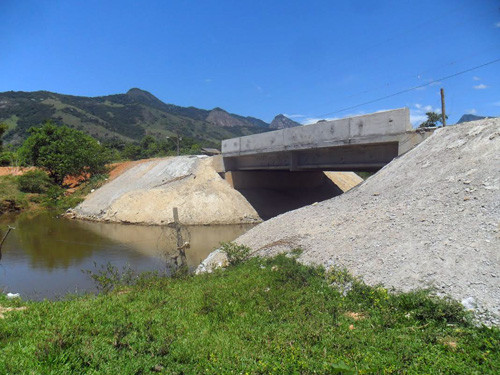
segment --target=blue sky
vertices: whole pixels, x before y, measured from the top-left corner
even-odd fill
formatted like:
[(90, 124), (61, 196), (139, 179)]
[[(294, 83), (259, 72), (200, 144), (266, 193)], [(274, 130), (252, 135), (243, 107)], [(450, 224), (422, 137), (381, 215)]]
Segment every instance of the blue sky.
[(422, 85), (500, 58), (500, 0), (373, 1), (369, 0), (341, 1), (252, 1), (84, 0), (37, 1), (0, 0), (0, 91), (24, 91), (47, 90), (67, 94), (93, 96), (122, 93), (135, 86), (148, 91), (167, 103), (210, 109), (218, 106), (234, 113), (253, 116), (269, 121), (278, 113), (283, 113), (302, 123), (406, 106), (410, 107), (413, 123), (421, 121), (429, 109), (440, 111), (439, 89), (444, 86), (450, 122), (455, 122), (464, 112), (500, 117), (500, 62), (406, 93), (365, 105), (358, 105), (416, 86)]

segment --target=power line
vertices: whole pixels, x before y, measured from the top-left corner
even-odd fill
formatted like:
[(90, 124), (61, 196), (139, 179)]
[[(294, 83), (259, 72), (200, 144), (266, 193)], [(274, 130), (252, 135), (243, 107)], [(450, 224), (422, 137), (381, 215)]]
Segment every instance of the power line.
[[(351, 62), (353, 59), (361, 57), (361, 55), (373, 50), (385, 44), (395, 42), (399, 40), (405, 40), (406, 35), (417, 29), (421, 30), (424, 25), (434, 22), (437, 20), (442, 20), (443, 14), (438, 16), (432, 17), (424, 21), (405, 29), (400, 29), (392, 34), (397, 35), (390, 37), (381, 41), (370, 44), (368, 46), (364, 46), (349, 54), (335, 60), (335, 66), (337, 66), (341, 63)], [(283, 88), (287, 87), (287, 84), (283, 84), (277, 86), (271, 87), (270, 91), (273, 95), (279, 93)], [(462, 5), (447, 12), (447, 16), (463, 10), (466, 6), (466, 4)], [(466, 23), (466, 21), (460, 20), (457, 22), (453, 22), (451, 25), (456, 26)], [(320, 68), (317, 66), (308, 73), (317, 72)], [(266, 100), (262, 96), (253, 100), (260, 101)], [(446, 35), (441, 33), (434, 37), (440, 38)], [(447, 29), (451, 29), (449, 24)], [(486, 12), (481, 12), (478, 14), (482, 14)], [(329, 70), (333, 70), (331, 66)], [(286, 82), (289, 82), (288, 77)]]
[[(342, 97), (344, 100), (358, 96), (363, 94), (367, 94), (380, 89), (386, 89), (395, 84), (397, 80), (400, 84), (402, 79), (408, 82), (407, 77), (413, 78), (417, 77), (418, 79), (426, 73), (434, 71), (434, 70), (453, 65), (470, 59), (476, 57), (482, 53), (491, 51), (491, 47), (487, 48), (478, 52), (477, 51), (470, 54), (465, 58), (453, 61), (421, 71), (417, 74), (402, 75), (391, 81), (382, 85), (377, 86), (372, 88), (357, 92), (347, 96)], [(318, 105), (322, 107), (324, 106), (333, 104), (331, 99), (327, 101), (321, 103)], [(310, 110), (305, 112), (311, 112)]]
[(375, 99), (362, 103), (352, 106), (344, 108), (331, 112), (320, 115), (316, 117), (324, 117), (330, 115), (348, 110), (354, 109), (365, 105), (370, 104), (389, 98), (405, 93), (421, 88), (461, 75), (475, 70), (495, 63), (500, 62), (500, 58), (499, 58), (483, 64), (473, 67), (467, 69), (444, 77), (433, 80), (425, 84), (420, 85), (409, 88)]

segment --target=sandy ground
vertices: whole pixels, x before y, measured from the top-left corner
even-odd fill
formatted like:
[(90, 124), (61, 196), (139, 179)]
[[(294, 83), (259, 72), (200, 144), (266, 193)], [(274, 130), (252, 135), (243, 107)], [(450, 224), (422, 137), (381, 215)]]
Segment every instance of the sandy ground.
[(485, 323), (500, 324), (500, 119), (488, 119), (439, 129), (428, 139), (347, 193), (326, 201), (283, 214), (257, 226), (239, 238), (237, 242), (248, 245), (259, 255), (269, 255), (299, 247), (304, 251), (300, 259), (304, 262), (346, 268), (370, 284), (381, 283), (387, 287), (405, 291), (417, 288), (433, 288), (437, 294), (451, 296), (476, 311)]

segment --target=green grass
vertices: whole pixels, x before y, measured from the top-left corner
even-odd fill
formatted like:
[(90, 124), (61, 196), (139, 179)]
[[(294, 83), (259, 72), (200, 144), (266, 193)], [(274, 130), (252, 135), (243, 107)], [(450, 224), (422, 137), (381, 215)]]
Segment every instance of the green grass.
[(7, 212), (11, 212), (20, 211), (26, 209), (29, 205), (29, 194), (24, 193), (19, 190), (16, 176), (7, 175), (5, 176), (0, 176), (0, 215)]
[(32, 211), (37, 211), (50, 209), (60, 213), (74, 207), (83, 201), (86, 196), (90, 193), (92, 189), (96, 189), (104, 184), (109, 175), (106, 174), (93, 175), (88, 181), (83, 182), (81, 186), (72, 194), (66, 195), (64, 189), (56, 185), (51, 185), (46, 192), (40, 194), (34, 193), (28, 193), (21, 191), (18, 181), (19, 177), (10, 175), (0, 176), (0, 215), (9, 212), (17, 212), (29, 210)]
[(134, 285), (119, 286), (107, 294), (79, 297), (57, 302), (29, 302), (0, 300), (0, 305), (27, 306), (27, 311), (5, 312), (6, 318), (0, 320), (0, 374), (147, 374), (155, 372), (166, 374), (330, 374), (334, 373), (495, 374), (500, 367), (500, 333), (497, 328), (477, 327), (470, 323), (468, 316), (457, 303), (429, 297), (425, 292), (393, 294), (382, 288), (369, 287), (342, 272), (325, 273), (322, 269), (304, 266), (285, 256), (265, 260), (258, 257), (212, 274), (172, 278), (150, 277), (137, 278)]

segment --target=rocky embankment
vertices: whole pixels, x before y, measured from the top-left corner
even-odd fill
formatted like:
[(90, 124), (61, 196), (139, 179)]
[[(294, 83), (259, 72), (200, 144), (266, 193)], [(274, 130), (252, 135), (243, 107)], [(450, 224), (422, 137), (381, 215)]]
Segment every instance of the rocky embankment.
[(80, 205), (68, 212), (69, 217), (89, 220), (152, 225), (161, 225), (173, 222), (173, 206), (178, 208), (180, 222), (185, 225), (199, 225), (257, 223), (261, 221), (258, 214), (242, 195), (221, 178), (212, 166), (210, 157), (183, 156), (172, 158), (156, 159), (136, 165), (89, 195)]
[(447, 295), (461, 302), (467, 307), (475, 310), (485, 323), (500, 324), (500, 119), (487, 119), (439, 129), (428, 139), (406, 154), (398, 158), (360, 185), (347, 193), (326, 201), (283, 214), (257, 226), (239, 238), (237, 242), (251, 247), (256, 254), (265, 256), (296, 248), (304, 249), (300, 259), (304, 262), (346, 268), (370, 284), (382, 284), (387, 287), (405, 291), (417, 288), (432, 288), (440, 295)]

